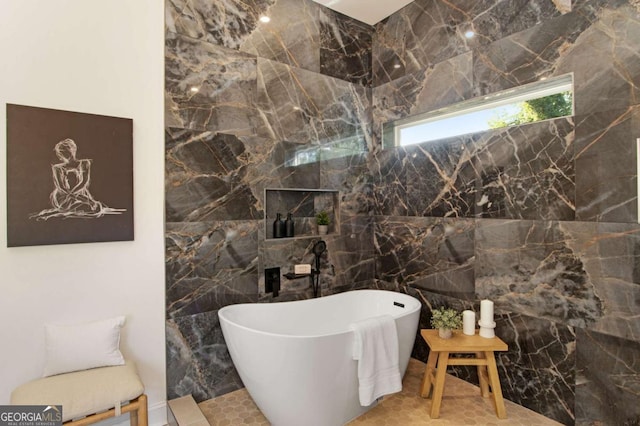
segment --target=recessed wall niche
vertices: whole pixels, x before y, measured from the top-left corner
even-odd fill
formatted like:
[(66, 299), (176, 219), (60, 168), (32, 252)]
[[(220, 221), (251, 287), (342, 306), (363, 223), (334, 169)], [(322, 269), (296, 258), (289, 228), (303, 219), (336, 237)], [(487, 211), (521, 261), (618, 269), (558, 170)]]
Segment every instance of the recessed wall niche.
[(289, 212), (293, 216), (295, 233), (293, 238), (309, 238), (318, 236), (316, 221), (316, 215), (321, 211), (326, 211), (329, 217), (329, 235), (336, 235), (340, 233), (339, 191), (328, 189), (300, 189), (281, 188), (277, 189), (265, 189), (265, 232), (266, 240), (274, 240), (273, 225), (279, 213), (283, 222)]

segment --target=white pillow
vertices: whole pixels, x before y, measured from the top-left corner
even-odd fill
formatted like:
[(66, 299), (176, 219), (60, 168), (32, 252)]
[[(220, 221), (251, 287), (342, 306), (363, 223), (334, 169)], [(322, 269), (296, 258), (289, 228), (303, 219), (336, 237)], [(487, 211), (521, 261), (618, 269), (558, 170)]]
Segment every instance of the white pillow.
[(105, 366), (124, 365), (124, 359), (119, 349), (120, 331), (125, 322), (125, 316), (120, 316), (115, 318), (74, 325), (45, 325), (45, 361), (43, 377), (69, 372)]

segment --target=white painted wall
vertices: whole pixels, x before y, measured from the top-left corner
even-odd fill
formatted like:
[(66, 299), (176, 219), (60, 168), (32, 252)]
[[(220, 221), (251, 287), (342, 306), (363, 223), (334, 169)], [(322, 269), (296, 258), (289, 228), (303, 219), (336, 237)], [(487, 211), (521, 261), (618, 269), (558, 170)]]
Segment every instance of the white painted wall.
[[(151, 424), (165, 424), (166, 394), (164, 315), (164, 258), (163, 240), (164, 183), (163, 80), (164, 6), (161, 0), (0, 0), (0, 404), (8, 404), (11, 391), (17, 385), (40, 376), (43, 364), (43, 324), (50, 322), (77, 322), (104, 318), (123, 314), (127, 316), (121, 347), (125, 354), (135, 359), (149, 398)], [(10, 103), (122, 117), (133, 118), (134, 164), (135, 241), (13, 248), (6, 248), (6, 103)]]

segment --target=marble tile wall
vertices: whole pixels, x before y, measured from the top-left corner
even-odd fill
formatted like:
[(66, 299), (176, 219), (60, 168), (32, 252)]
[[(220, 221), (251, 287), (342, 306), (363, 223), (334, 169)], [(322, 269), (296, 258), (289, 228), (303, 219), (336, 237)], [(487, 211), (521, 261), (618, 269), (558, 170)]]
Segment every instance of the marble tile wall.
[[(373, 48), (373, 66), (374, 86), (378, 86), (413, 72), (420, 71), (451, 58), (530, 28), (553, 17), (557, 17), (571, 9), (571, 5), (565, 0), (554, 1), (548, 0), (509, 0), (487, 1), (456, 0), (444, 2), (435, 2), (428, 0), (416, 0), (386, 20), (376, 28), (375, 40)], [(473, 31), (476, 35), (472, 40), (468, 39), (463, 35), (468, 31)]]
[[(167, 0), (166, 28), (169, 33), (179, 34), (214, 45), (234, 50), (294, 67), (334, 77), (364, 86), (370, 86), (372, 81), (371, 48), (373, 28), (350, 18), (332, 11), (310, 0), (205, 0), (201, 1)], [(260, 22), (259, 18), (264, 15), (270, 17), (271, 21), (267, 23)]]
[[(498, 360), (505, 397), (566, 424), (632, 424), (637, 423), (640, 370), (638, 365), (640, 280), (638, 273), (637, 149), (640, 70), (640, 9), (637, 2), (621, 0), (533, 1), (459, 1), (435, 2), (417, 0), (377, 26), (373, 39), (373, 146), (369, 159), (375, 215), (376, 287), (408, 292), (423, 300), (422, 325), (428, 328), (431, 308), (444, 305), (478, 311), (479, 299), (488, 298), (496, 303), (497, 334), (509, 344), (510, 350)], [(382, 124), (482, 95), (566, 73), (573, 73), (575, 112), (573, 117), (394, 149), (383, 149)], [(413, 355), (426, 360), (427, 349), (420, 341)], [(459, 368), (456, 374), (474, 381), (474, 372)], [(463, 35), (470, 29), (477, 35), (470, 40)]]
[[(371, 190), (366, 151), (371, 145), (371, 45), (374, 28), (333, 12), (310, 0), (214, 0), (191, 2), (167, 0), (165, 57), (166, 130), (165, 134), (167, 362), (169, 399), (190, 394), (199, 402), (243, 387), (228, 354), (216, 312), (225, 305), (303, 299), (313, 297), (309, 280), (283, 280), (278, 298), (264, 292), (264, 268), (279, 267), (284, 275), (296, 264), (313, 262), (312, 248), (316, 238), (274, 240), (265, 236), (266, 224), (275, 220), (265, 204), (265, 188), (325, 188), (340, 191), (340, 229), (325, 238), (328, 248), (321, 260), (321, 293), (326, 294), (370, 286), (374, 279), (374, 251), (371, 245), (373, 229)], [(293, 163), (302, 154), (313, 161)], [(258, 21), (262, 14), (272, 18), (268, 24)]]
[[(191, 394), (199, 401), (242, 387), (229, 357), (217, 321), (217, 309), (232, 303), (273, 301), (264, 291), (264, 268), (311, 261), (314, 239), (266, 240), (264, 188), (328, 188), (340, 191), (340, 233), (326, 237), (328, 250), (320, 261), (322, 294), (358, 288), (379, 288), (410, 293), (423, 300), (422, 326), (428, 327), (431, 307), (446, 305), (477, 311), (480, 298), (495, 300), (497, 332), (511, 347), (499, 360), (505, 397), (566, 424), (620, 424), (637, 421), (640, 329), (637, 312), (640, 295), (636, 146), (639, 131), (640, 43), (640, 6), (634, 0), (454, 0), (446, 1), (418, 0), (371, 28), (308, 0), (166, 0), (166, 213), (168, 397)], [(573, 72), (576, 116), (404, 148), (382, 149), (382, 124), (504, 89)], [(279, 301), (312, 297), (307, 281), (285, 280)], [(292, 167), (290, 160), (302, 152), (315, 160)], [(426, 348), (418, 341), (413, 354), (426, 361)], [(456, 373), (473, 382), (474, 372), (459, 368)], [(268, 25), (257, 20), (264, 13), (273, 17)]]
[(633, 341), (620, 339), (588, 330), (578, 329), (576, 338), (577, 342), (576, 371), (576, 424), (595, 424), (630, 425), (640, 423), (640, 410), (637, 403), (639, 393), (638, 372), (640, 368), (639, 361), (640, 345), (637, 340)]

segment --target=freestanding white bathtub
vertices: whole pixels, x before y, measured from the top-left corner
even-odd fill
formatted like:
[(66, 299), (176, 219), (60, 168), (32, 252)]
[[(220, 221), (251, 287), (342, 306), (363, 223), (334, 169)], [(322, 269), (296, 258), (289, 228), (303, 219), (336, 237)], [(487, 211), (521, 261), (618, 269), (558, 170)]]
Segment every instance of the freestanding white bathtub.
[(417, 330), (421, 304), (417, 299), (402, 293), (377, 290), (357, 290), (310, 300), (263, 304), (240, 304), (223, 307), (218, 313), (224, 337), (235, 366), (247, 390), (261, 411), (272, 424), (279, 426), (317, 425), (322, 426), (342, 425), (372, 408), (360, 406), (358, 394), (357, 361), (352, 360), (353, 332), (348, 328), (352, 322), (388, 313), (395, 318), (398, 333), (400, 370), (403, 376), (409, 360)]

